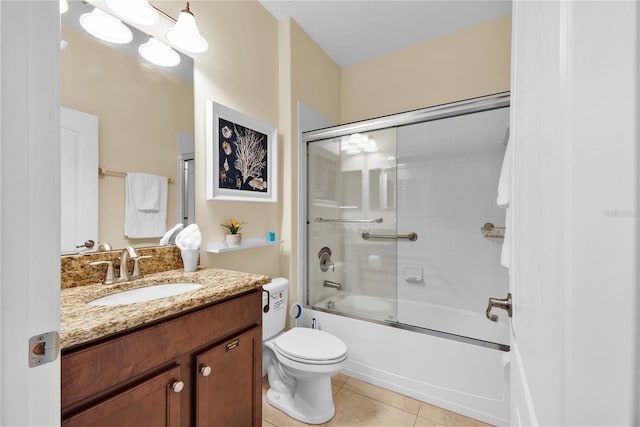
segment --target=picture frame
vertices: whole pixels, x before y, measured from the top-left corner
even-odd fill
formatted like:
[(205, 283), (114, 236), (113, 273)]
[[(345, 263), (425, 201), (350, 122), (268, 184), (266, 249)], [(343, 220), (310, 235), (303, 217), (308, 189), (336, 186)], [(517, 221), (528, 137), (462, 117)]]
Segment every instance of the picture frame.
[(274, 127), (213, 101), (207, 101), (206, 106), (206, 186), (207, 200), (224, 200), (258, 202), (277, 202), (277, 158), (277, 128)]

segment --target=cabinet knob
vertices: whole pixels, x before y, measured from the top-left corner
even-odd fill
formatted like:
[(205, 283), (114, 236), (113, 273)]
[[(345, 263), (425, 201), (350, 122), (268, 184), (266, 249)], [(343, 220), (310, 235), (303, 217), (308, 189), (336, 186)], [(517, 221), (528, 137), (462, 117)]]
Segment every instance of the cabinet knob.
[(173, 392), (178, 393), (182, 391), (184, 387), (184, 383), (181, 381), (175, 381), (171, 386), (171, 390), (172, 388)]
[(201, 366), (200, 371), (201, 375), (205, 377), (209, 376), (211, 374), (212, 370), (213, 369), (209, 366), (204, 365), (206, 366)]

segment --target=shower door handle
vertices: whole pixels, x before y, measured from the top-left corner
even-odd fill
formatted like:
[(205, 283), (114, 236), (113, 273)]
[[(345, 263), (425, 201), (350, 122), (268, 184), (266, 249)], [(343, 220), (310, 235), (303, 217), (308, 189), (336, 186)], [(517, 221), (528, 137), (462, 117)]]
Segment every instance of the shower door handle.
[(362, 238), (365, 240), (376, 239), (395, 240), (402, 239), (406, 239), (412, 241), (416, 241), (418, 237), (417, 233), (413, 232), (407, 234), (385, 235), (379, 235), (371, 234), (366, 231), (362, 233)]

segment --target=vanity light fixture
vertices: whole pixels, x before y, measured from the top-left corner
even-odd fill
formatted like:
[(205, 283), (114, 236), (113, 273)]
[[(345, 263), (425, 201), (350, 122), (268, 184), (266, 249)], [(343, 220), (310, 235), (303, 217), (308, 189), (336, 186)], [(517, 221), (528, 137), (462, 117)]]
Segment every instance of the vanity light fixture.
[(350, 135), (347, 139), (342, 141), (341, 146), (341, 151), (352, 155), (359, 154), (364, 151), (364, 152), (369, 153), (377, 152), (378, 148), (376, 143), (374, 139), (368, 137), (368, 136), (357, 133)]
[(92, 12), (81, 15), (79, 20), (82, 27), (93, 36), (105, 41), (116, 44), (125, 44), (131, 42), (133, 38), (131, 30), (118, 19), (95, 7)]
[(186, 8), (181, 11), (175, 25), (166, 30), (165, 35), (168, 41), (174, 46), (179, 49), (189, 53), (202, 53), (208, 50), (208, 44), (204, 37), (199, 33), (193, 13), (189, 10), (189, 2), (186, 2)]
[(59, 2), (60, 10), (60, 14), (63, 14), (67, 12), (69, 7), (67, 0), (60, 0)]
[(148, 0), (106, 0), (107, 6), (116, 14), (121, 18), (134, 24), (149, 26), (155, 24), (158, 19), (158, 14), (154, 8), (149, 4)]
[(148, 61), (156, 65), (167, 67), (172, 67), (178, 65), (181, 61), (180, 56), (171, 47), (157, 39), (150, 36), (149, 41), (139, 46), (138, 51), (141, 56)]
[(362, 149), (365, 152), (370, 153), (377, 152), (378, 148), (376, 143), (374, 139), (370, 138), (368, 138), (366, 144)]

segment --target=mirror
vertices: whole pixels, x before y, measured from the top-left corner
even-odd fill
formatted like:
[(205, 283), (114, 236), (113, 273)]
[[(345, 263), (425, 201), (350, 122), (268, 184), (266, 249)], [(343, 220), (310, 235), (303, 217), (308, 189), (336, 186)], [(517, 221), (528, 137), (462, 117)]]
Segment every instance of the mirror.
[[(97, 236), (76, 236), (79, 245), (90, 239), (97, 243), (91, 250), (97, 249), (100, 243), (108, 242), (114, 250), (129, 245), (136, 247), (157, 245), (161, 237), (130, 239), (124, 235), (125, 199), (125, 178), (117, 173), (141, 172), (174, 178), (168, 185), (166, 230), (183, 220), (182, 200), (193, 196), (193, 188), (181, 187), (183, 177), (193, 176), (193, 134), (194, 130), (193, 59), (180, 53), (181, 65), (173, 68), (158, 67), (145, 61), (137, 52), (138, 46), (148, 40), (148, 36), (133, 28), (134, 40), (125, 47), (130, 51), (121, 50), (119, 46), (101, 41), (86, 33), (79, 24), (79, 16), (94, 9), (82, 1), (69, 1), (69, 11), (62, 15), (61, 39), (68, 44), (61, 52), (61, 106), (97, 117), (98, 127), (98, 161), (100, 166), (115, 174), (102, 175), (97, 181), (98, 203)], [(83, 212), (79, 212), (76, 222), (80, 222)], [(193, 214), (192, 209), (186, 209), (185, 215)], [(184, 167), (191, 169), (185, 173)], [(63, 206), (63, 211), (71, 206)]]

